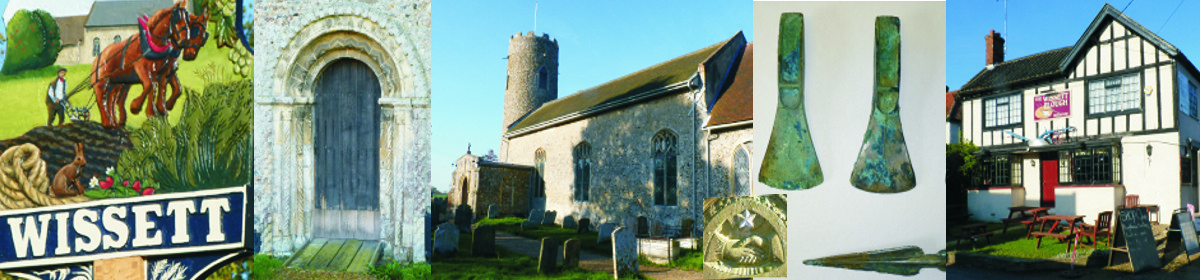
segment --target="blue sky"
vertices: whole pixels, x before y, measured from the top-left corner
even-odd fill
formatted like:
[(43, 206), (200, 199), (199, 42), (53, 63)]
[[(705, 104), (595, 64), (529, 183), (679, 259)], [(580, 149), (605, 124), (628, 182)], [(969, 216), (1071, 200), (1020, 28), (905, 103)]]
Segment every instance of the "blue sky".
[[(547, 1), (537, 3), (537, 33), (546, 33), (559, 41), (559, 98), (563, 97), (729, 38), (738, 31), (743, 31), (748, 40), (753, 41), (751, 1), (715, 1), (703, 3), (692, 1), (622, 1), (585, 2), (567, 1)], [(465, 153), (469, 142), (473, 154), (482, 155), (499, 148), (507, 60), (508, 38), (518, 32), (528, 32), (534, 29), (534, 1), (434, 1), (432, 8), (432, 186), (443, 192), (448, 190), (454, 161)]]
[(1004, 32), (1005, 26), (1005, 1), (963, 1), (947, 1), (947, 83), (951, 90), (957, 90), (985, 67), (985, 37), (991, 29), (1003, 34), (1007, 50), (1004, 59), (1009, 60), (1075, 44), (1106, 2), (1120, 10), (1124, 9), (1125, 14), (1178, 48), (1195, 63), (1200, 62), (1200, 36), (1195, 32), (1200, 25), (1200, 1), (1169, 0), (1113, 1), (1007, 1), (1008, 32)]

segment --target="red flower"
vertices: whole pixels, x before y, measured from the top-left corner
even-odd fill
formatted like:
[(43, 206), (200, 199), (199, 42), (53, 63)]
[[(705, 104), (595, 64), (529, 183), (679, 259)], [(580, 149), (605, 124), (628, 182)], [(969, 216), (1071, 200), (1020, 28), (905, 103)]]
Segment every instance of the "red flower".
[(107, 177), (107, 179), (98, 183), (101, 189), (109, 189), (113, 184), (114, 183), (112, 177)]
[(123, 181), (122, 184), (124, 186), (129, 187), (129, 182), (127, 181)]
[(146, 187), (141, 193), (142, 196), (150, 195), (154, 194), (154, 188), (150, 187)]
[[(140, 191), (142, 190), (141, 186), (140, 181), (135, 181), (133, 184), (132, 188), (136, 191)], [(147, 189), (149, 189), (148, 187)]]

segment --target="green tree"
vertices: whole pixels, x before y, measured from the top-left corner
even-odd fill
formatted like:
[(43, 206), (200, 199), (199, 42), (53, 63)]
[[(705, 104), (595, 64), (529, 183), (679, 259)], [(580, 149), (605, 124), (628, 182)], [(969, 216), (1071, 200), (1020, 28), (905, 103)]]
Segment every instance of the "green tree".
[(9, 35), (9, 41), (7, 47), (7, 56), (4, 62), (2, 74), (13, 74), (26, 70), (36, 69), (52, 65), (56, 60), (58, 55), (62, 48), (61, 41), (61, 32), (54, 19), (48, 12), (39, 9), (32, 11), (22, 9), (16, 12), (6, 28)]
[(961, 143), (947, 144), (946, 149), (946, 155), (947, 169), (946, 173), (947, 179), (947, 187), (966, 187), (969, 183), (969, 179), (977, 165), (978, 158), (973, 153), (981, 150), (971, 142), (959, 142)]

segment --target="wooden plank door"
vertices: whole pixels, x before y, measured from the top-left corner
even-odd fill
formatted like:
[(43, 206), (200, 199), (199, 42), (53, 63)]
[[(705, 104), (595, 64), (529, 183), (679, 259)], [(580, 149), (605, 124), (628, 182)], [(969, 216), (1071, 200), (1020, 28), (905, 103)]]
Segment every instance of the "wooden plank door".
[(378, 101), (381, 95), (381, 89), (377, 78), (369, 67), (360, 61), (346, 59), (333, 62), (324, 70), (316, 83), (314, 116), (315, 196), (314, 234), (318, 237), (378, 239), (380, 108)]
[(1055, 207), (1055, 190), (1059, 183), (1059, 177), (1058, 152), (1046, 152), (1040, 154), (1041, 168), (1041, 189), (1042, 197), (1040, 207)]

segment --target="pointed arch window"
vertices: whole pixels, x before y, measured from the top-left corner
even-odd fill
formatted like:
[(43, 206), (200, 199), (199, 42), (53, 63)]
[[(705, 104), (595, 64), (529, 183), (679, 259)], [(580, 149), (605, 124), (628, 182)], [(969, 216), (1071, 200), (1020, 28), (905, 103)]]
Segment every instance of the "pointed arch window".
[(749, 196), (751, 191), (750, 190), (751, 181), (750, 176), (750, 157), (748, 144), (740, 145), (736, 148), (732, 159), (731, 172), (731, 182), (733, 189), (731, 196)]
[(540, 148), (535, 151), (535, 167), (536, 177), (534, 181), (533, 196), (536, 198), (541, 198), (545, 197), (545, 185), (544, 178), (545, 170), (546, 152)]
[(677, 178), (676, 135), (670, 131), (662, 130), (655, 135), (652, 140), (654, 155), (654, 201), (655, 205), (660, 205), (673, 206), (678, 204), (677, 197)]
[(574, 196), (576, 201), (589, 201), (590, 176), (590, 166), (591, 160), (590, 145), (586, 142), (582, 142), (575, 146), (573, 152), (575, 177), (575, 192)]
[(93, 41), (94, 46), (93, 49), (93, 56), (98, 56), (100, 53), (101, 48), (100, 45), (100, 39), (97, 37), (95, 37)]

